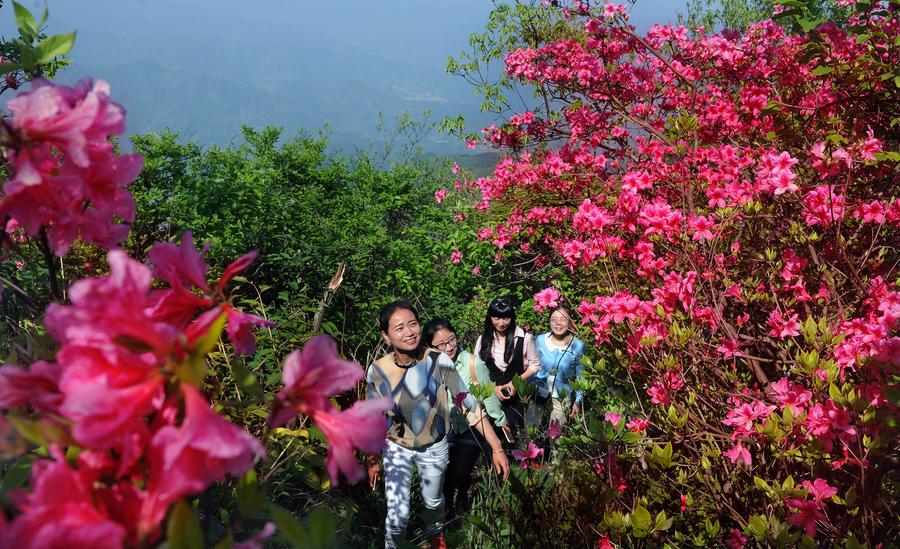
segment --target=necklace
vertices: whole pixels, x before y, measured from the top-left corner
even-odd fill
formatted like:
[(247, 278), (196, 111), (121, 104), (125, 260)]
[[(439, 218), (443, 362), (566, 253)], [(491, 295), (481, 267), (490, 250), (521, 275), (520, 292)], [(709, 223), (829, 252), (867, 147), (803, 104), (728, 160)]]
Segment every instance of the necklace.
[(418, 362), (414, 359), (411, 363), (403, 364), (398, 363), (397, 359), (397, 355), (396, 351), (391, 353), (393, 364), (397, 367), (404, 369), (408, 369), (414, 365)]

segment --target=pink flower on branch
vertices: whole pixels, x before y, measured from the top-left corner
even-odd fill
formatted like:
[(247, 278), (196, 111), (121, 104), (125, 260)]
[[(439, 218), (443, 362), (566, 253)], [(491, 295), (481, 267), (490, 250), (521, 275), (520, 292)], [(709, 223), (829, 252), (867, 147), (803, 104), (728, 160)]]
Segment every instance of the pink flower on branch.
[(716, 349), (721, 355), (722, 353), (724, 359), (739, 357), (743, 356), (744, 354), (741, 350), (741, 346), (739, 341), (735, 339), (720, 338), (720, 346)]
[(787, 337), (791, 337), (799, 335), (800, 325), (798, 318), (798, 314), (792, 314), (793, 310), (788, 310), (785, 316), (792, 315), (787, 318), (785, 318), (778, 309), (773, 309), (768, 318), (768, 323), (771, 328), (769, 335), (783, 339)]
[(104, 248), (112, 248), (127, 235), (129, 226), (117, 223), (117, 219), (129, 222), (134, 218), (134, 200), (124, 187), (134, 181), (142, 168), (142, 158), (137, 154), (117, 156), (108, 137), (124, 133), (124, 110), (109, 99), (109, 86), (101, 81), (81, 80), (75, 87), (57, 86), (43, 79), (34, 80), (32, 89), (19, 95), (7, 104), (12, 116), (8, 126), (15, 135), (15, 145), (6, 153), (15, 175), (3, 187), (5, 196), (0, 203), (0, 214), (12, 215), (33, 238), (45, 228), (51, 251), (60, 256), (64, 255), (77, 237)]
[(825, 502), (831, 500), (832, 496), (837, 495), (837, 488), (830, 486), (826, 480), (821, 478), (816, 478), (813, 482), (807, 481), (801, 482), (801, 487), (806, 488), (813, 497), (817, 506), (823, 507)]
[(57, 413), (63, 399), (58, 386), (61, 370), (58, 364), (40, 361), (33, 364), (28, 368), (21, 368), (17, 366), (7, 365), (0, 367), (0, 410), (26, 406), (32, 406), (38, 413)]
[[(275, 327), (274, 323), (260, 317), (236, 309), (226, 301), (223, 293), (226, 286), (233, 277), (247, 269), (257, 257), (256, 252), (249, 252), (228, 265), (217, 283), (212, 286), (206, 280), (208, 268), (204, 258), (208, 245), (199, 252), (194, 245), (191, 232), (185, 232), (180, 245), (169, 243), (157, 243), (151, 250), (149, 257), (157, 277), (169, 282), (170, 288), (153, 292), (154, 303), (149, 309), (154, 317), (172, 322), (181, 328), (187, 325), (197, 312), (214, 307), (219, 308), (206, 311), (202, 317), (207, 323), (218, 317), (219, 311), (226, 313), (226, 330), (236, 352), (243, 355), (249, 355), (255, 353), (256, 343), (251, 327)], [(202, 293), (202, 298), (194, 293), (195, 288)]]
[(380, 452), (386, 445), (387, 422), (384, 413), (393, 408), (393, 403), (389, 397), (357, 401), (348, 409), (343, 411), (331, 410), (323, 410), (315, 412), (312, 417), (316, 425), (321, 429), (328, 439), (328, 453), (326, 459), (326, 465), (332, 485), (338, 485), (340, 472), (352, 483), (362, 479), (364, 472), (356, 457), (356, 449), (370, 453)]
[(522, 469), (528, 468), (530, 461), (532, 466), (537, 466), (537, 460), (544, 454), (544, 450), (530, 441), (528, 447), (524, 450), (514, 450), (512, 453), (513, 457), (519, 461), (519, 464)]
[(788, 522), (793, 525), (801, 527), (805, 530), (806, 534), (811, 537), (815, 536), (817, 521), (827, 522), (827, 517), (821, 511), (815, 501), (802, 500), (796, 499), (788, 499), (784, 502), (790, 507), (797, 511), (788, 518)]
[(320, 335), (310, 340), (303, 350), (295, 351), (288, 356), (282, 372), (283, 389), (279, 393), (269, 421), (273, 426), (282, 425), (299, 413), (310, 416), (330, 441), (326, 463), (333, 485), (338, 484), (340, 471), (351, 482), (359, 481), (363, 473), (355, 457), (354, 447), (370, 453), (380, 451), (386, 443), (387, 422), (383, 413), (393, 408), (393, 403), (389, 397), (372, 400), (357, 401), (349, 410), (338, 411), (329, 399), (355, 386), (364, 376), (359, 364), (339, 359), (336, 342), (328, 336)]
[(0, 524), (0, 547), (73, 547), (117, 549), (125, 545), (126, 529), (115, 521), (101, 508), (97, 506), (92, 489), (93, 479), (70, 467), (62, 451), (56, 446), (51, 448), (52, 460), (37, 460), (32, 467), (31, 475), (32, 493), (19, 492), (14, 499), (21, 513), (9, 524)]
[(650, 423), (648, 419), (642, 419), (636, 418), (626, 423), (626, 427), (633, 432), (639, 433), (644, 431), (648, 428)]
[(162, 408), (164, 398), (165, 380), (159, 361), (152, 353), (137, 354), (111, 342), (94, 342), (89, 344), (73, 344), (64, 345), (57, 358), (63, 369), (60, 387), (65, 399), (61, 408), (62, 415), (73, 421), (72, 434), (76, 441), (89, 448), (103, 449), (123, 447), (134, 433), (145, 433), (147, 429), (145, 417), (152, 412)]
[(614, 428), (617, 428), (622, 419), (621, 414), (613, 412), (606, 412), (604, 418), (604, 419), (612, 424)]
[(744, 447), (740, 441), (739, 441), (729, 450), (722, 453), (737, 465), (739, 461), (741, 461), (748, 466), (752, 466), (752, 458), (748, 450)]
[(265, 450), (257, 440), (246, 431), (225, 420), (211, 409), (209, 404), (195, 386), (188, 384), (180, 384), (184, 405), (184, 418), (180, 425), (168, 424), (158, 429), (153, 436), (148, 454), (150, 477), (147, 488), (148, 496), (141, 510), (139, 528), (141, 532), (150, 532), (159, 524), (169, 506), (184, 496), (201, 492), (210, 484), (222, 479), (227, 474), (238, 475), (247, 471), (256, 460), (265, 456)]
[(547, 287), (534, 295), (535, 303), (534, 308), (536, 312), (541, 313), (547, 308), (556, 308), (559, 304), (560, 293), (555, 289), (551, 287)]
[(364, 376), (362, 369), (358, 364), (340, 359), (335, 341), (327, 335), (320, 335), (311, 339), (302, 350), (293, 351), (286, 359), (282, 372), (283, 387), (277, 397), (277, 404), (269, 423), (275, 426), (282, 425), (298, 414), (311, 415), (317, 411), (334, 409), (330, 398), (354, 387)]

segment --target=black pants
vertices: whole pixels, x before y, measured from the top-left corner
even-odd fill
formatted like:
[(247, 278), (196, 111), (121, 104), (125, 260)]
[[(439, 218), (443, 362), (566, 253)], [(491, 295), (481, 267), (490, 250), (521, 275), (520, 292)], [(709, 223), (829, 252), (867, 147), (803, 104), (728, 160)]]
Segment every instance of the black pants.
[(524, 434), (526, 411), (526, 406), (517, 392), (513, 397), (506, 400), (501, 401), (501, 407), (507, 419), (507, 424), (512, 432), (514, 438), (513, 443), (516, 445), (524, 439)]
[(479, 455), (484, 453), (487, 460), (490, 460), (491, 449), (482, 435), (473, 428), (455, 436), (450, 452), (449, 462), (444, 481), (444, 489), (445, 503), (450, 515), (466, 511), (469, 506), (469, 492), (472, 482), (472, 473)]

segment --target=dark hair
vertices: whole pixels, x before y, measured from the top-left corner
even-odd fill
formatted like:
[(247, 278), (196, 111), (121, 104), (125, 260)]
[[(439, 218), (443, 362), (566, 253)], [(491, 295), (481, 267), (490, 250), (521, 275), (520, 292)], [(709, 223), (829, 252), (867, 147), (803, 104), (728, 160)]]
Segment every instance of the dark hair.
[(549, 309), (549, 313), (548, 318), (558, 311), (563, 311), (569, 318), (572, 322), (572, 317), (571, 310), (567, 306), (563, 305), (558, 305)]
[(383, 306), (380, 311), (379, 316), (379, 323), (382, 332), (387, 333), (391, 316), (398, 310), (407, 310), (411, 312), (417, 321), (419, 320), (418, 314), (411, 304), (403, 300), (397, 300)]
[(515, 347), (516, 311), (512, 299), (506, 296), (502, 296), (492, 300), (487, 310), (483, 332), (481, 338), (481, 344), (479, 356), (485, 363), (492, 363), (491, 351), (493, 346), (495, 330), (491, 321), (491, 317), (502, 318), (510, 318), (511, 321), (506, 333), (504, 355), (504, 360), (508, 363), (512, 359)]
[(436, 332), (442, 329), (446, 329), (456, 334), (457, 332), (450, 322), (450, 321), (442, 317), (435, 317), (427, 323), (423, 331), (423, 346), (431, 346)]

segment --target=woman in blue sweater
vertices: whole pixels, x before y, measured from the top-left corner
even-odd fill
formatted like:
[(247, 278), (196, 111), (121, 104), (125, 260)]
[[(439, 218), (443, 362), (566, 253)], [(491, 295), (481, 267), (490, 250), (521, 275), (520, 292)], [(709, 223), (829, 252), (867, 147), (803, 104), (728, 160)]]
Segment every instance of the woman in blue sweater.
[[(537, 401), (545, 405), (549, 402), (552, 406), (550, 417), (551, 423), (556, 420), (561, 427), (570, 417), (574, 417), (581, 411), (582, 391), (573, 391), (572, 382), (580, 376), (583, 369), (581, 361), (585, 346), (583, 342), (576, 337), (572, 329), (569, 311), (563, 307), (558, 307), (552, 310), (550, 317), (550, 331), (537, 336), (536, 345), (540, 359), (541, 369), (531, 378), (538, 387)], [(539, 408), (534, 410), (536, 417), (542, 415), (543, 411)]]

